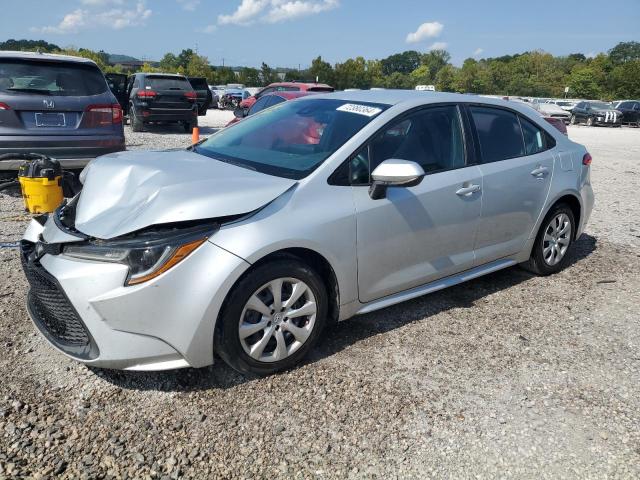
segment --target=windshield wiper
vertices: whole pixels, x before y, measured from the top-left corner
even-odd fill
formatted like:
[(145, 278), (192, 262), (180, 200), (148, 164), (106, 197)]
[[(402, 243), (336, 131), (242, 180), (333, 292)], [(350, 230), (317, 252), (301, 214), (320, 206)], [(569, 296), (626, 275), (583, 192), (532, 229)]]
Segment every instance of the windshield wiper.
[(187, 150), (191, 150), (195, 153), (211, 158), (218, 161), (236, 166), (241, 168), (245, 168), (253, 171), (257, 171), (256, 168), (243, 162), (231, 160), (227, 158), (222, 158), (219, 156), (215, 156), (211, 154), (205, 153), (198, 148), (198, 144), (187, 147)]
[(4, 90), (7, 91), (23, 92), (28, 93), (39, 93), (44, 94), (51, 95), (51, 91), (47, 89), (30, 88), (24, 87), (26, 88), (22, 88), (18, 87), (18, 88), (11, 87)]

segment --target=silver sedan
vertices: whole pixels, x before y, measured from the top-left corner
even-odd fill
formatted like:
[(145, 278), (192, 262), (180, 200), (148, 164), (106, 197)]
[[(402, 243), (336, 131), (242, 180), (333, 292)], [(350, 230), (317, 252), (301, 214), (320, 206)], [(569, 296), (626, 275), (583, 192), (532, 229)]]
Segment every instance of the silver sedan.
[(567, 264), (569, 248), (585, 229), (594, 201), (590, 180), (590, 155), (525, 106), (496, 99), (451, 94), (385, 90), (345, 92), (312, 96), (276, 105), (215, 134), (204, 142), (184, 151), (126, 152), (97, 158), (82, 173), (83, 191), (51, 216), (32, 221), (22, 241), (22, 262), (31, 287), (26, 306), (37, 328), (58, 350), (86, 364), (108, 368), (152, 370), (211, 365), (216, 354), (241, 373), (268, 374), (295, 366), (335, 323), (518, 264), (540, 275), (554, 274)]

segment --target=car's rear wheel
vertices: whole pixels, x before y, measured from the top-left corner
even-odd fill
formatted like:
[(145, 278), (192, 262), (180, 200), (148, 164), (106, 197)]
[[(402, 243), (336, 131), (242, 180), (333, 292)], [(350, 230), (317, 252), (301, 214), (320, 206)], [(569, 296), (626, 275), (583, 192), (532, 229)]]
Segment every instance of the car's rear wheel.
[(144, 124), (142, 120), (136, 115), (135, 108), (131, 104), (130, 111), (130, 119), (131, 127), (133, 132), (143, 132), (144, 130)]
[(185, 132), (187, 133), (191, 133), (193, 132), (193, 128), (197, 126), (197, 123), (193, 122), (185, 122), (182, 124)]
[(243, 374), (268, 375), (297, 365), (318, 340), (326, 322), (328, 307), (326, 290), (320, 277), (316, 272), (300, 261), (292, 257), (270, 262), (258, 267), (241, 280), (229, 295), (217, 325), (215, 340), (215, 351), (232, 367)]
[(567, 265), (567, 254), (575, 238), (576, 227), (573, 213), (567, 204), (561, 203), (553, 206), (542, 223), (534, 244), (529, 260), (523, 266), (527, 269), (539, 275), (549, 275), (558, 272)]

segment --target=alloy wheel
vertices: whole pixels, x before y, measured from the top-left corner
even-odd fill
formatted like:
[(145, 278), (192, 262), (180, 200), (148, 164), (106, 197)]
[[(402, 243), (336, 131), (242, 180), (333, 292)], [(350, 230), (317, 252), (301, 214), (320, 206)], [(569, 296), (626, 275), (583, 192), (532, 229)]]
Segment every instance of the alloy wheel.
[(546, 227), (542, 243), (543, 253), (543, 258), (546, 264), (550, 266), (557, 265), (564, 257), (567, 251), (571, 241), (572, 229), (571, 221), (567, 214), (563, 213), (558, 213), (550, 222)]
[(238, 332), (240, 342), (244, 350), (252, 359), (262, 362), (274, 362), (283, 360), (293, 354), (305, 343), (312, 333), (316, 321), (317, 307), (316, 299), (310, 287), (303, 281), (293, 278), (278, 278), (258, 288), (250, 297), (244, 307), (239, 321)]

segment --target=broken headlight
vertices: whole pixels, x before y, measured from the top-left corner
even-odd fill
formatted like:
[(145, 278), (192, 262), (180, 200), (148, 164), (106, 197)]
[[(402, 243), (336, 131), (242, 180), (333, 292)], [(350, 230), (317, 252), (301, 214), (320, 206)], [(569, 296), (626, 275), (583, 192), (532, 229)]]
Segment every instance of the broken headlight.
[(180, 262), (207, 240), (215, 229), (210, 225), (185, 229), (163, 230), (148, 232), (126, 238), (111, 240), (93, 240), (88, 242), (65, 245), (62, 253), (67, 256), (86, 260), (126, 264), (129, 270), (126, 285), (133, 285), (145, 282), (162, 274)]

